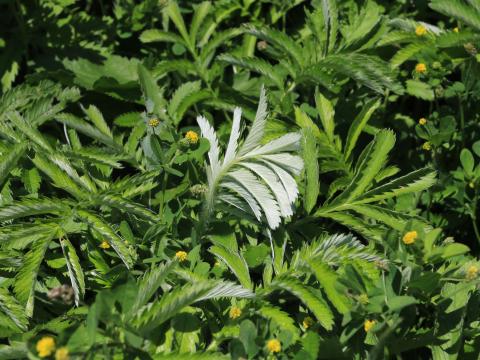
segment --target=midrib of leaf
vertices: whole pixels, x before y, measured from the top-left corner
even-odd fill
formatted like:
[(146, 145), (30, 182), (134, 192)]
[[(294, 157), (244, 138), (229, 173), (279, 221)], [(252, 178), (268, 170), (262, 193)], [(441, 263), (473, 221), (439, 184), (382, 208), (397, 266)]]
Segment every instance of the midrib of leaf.
[(207, 224), (207, 221), (210, 217), (214, 209), (214, 205), (215, 197), (217, 193), (219, 184), (225, 176), (229, 172), (231, 168), (245, 160), (252, 159), (256, 157), (247, 155), (236, 157), (229, 162), (221, 166), (220, 171), (216, 175), (211, 185), (210, 184), (205, 200), (206, 198), (204, 209), (200, 221), (198, 228), (199, 231), (198, 234), (202, 234)]

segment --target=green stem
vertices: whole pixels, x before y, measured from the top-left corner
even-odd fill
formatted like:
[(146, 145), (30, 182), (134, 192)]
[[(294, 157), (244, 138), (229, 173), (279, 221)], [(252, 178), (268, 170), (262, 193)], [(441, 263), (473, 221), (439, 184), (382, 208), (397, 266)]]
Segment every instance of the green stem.
[(464, 148), (465, 144), (465, 138), (464, 134), (465, 122), (463, 105), (462, 102), (460, 94), (458, 97), (458, 101), (460, 114), (460, 124), (461, 130), (462, 144), (462, 148)]
[[(163, 216), (165, 199), (166, 188), (168, 180), (169, 175), (168, 172), (164, 171), (164, 174), (162, 186), (162, 201), (160, 204), (159, 214), (161, 219)], [(178, 150), (177, 150), (171, 160), (169, 161), (168, 166), (171, 166), (176, 158), (179, 152)]]
[(477, 206), (479, 199), (479, 195), (478, 186), (476, 183), (476, 186), (473, 201), (472, 209), (472, 213), (471, 217), (473, 226), (474, 232), (479, 243), (480, 245), (480, 233), (479, 228), (477, 222), (477, 215), (476, 217), (477, 210)]

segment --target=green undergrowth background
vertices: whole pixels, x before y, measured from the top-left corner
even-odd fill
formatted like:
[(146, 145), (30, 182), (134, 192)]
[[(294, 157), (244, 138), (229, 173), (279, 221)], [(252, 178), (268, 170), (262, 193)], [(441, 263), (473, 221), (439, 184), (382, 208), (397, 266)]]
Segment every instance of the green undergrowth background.
[(233, 359), (477, 359), (480, 348), (478, 275), (480, 243), (480, 142), (479, 111), (480, 77), (480, 0), (365, 0), (270, 1), (232, 0), (206, 1), (0, 0), (0, 359), (160, 359), (164, 358)]

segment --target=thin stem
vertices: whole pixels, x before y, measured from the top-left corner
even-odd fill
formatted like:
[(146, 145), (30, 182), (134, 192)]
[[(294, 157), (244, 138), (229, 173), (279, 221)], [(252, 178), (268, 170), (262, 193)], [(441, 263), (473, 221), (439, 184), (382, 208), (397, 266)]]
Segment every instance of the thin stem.
[(460, 114), (460, 124), (461, 130), (462, 144), (462, 148), (464, 148), (465, 144), (465, 138), (464, 134), (465, 122), (463, 105), (462, 102), (460, 94), (458, 97), (458, 101)]
[(472, 208), (472, 212), (471, 216), (474, 232), (478, 242), (480, 243), (480, 233), (477, 221), (477, 215), (476, 217), (477, 209), (477, 205), (479, 200), (479, 196), (478, 185), (476, 184), (475, 192), (474, 194)]
[[(169, 174), (168, 172), (164, 171), (163, 181), (162, 186), (162, 200), (160, 204), (159, 214), (162, 219), (163, 216), (165, 200), (166, 187), (167, 185)], [(168, 166), (171, 166), (179, 153), (178, 149), (168, 164)]]

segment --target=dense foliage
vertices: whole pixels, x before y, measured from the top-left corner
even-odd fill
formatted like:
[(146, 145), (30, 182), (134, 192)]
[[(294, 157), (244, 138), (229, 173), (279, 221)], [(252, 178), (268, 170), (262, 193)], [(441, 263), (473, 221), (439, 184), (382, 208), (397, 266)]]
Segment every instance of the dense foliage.
[(476, 257), (480, 250), (480, 24), (480, 0), (288, 0), (144, 1), (2, 0), (0, 12), (0, 359), (307, 359), (477, 359), (480, 352), (480, 263)]

